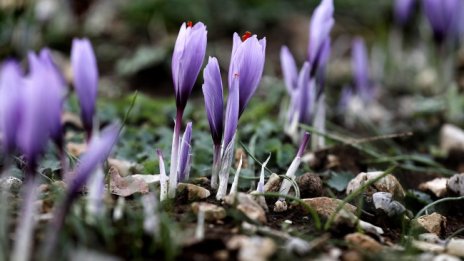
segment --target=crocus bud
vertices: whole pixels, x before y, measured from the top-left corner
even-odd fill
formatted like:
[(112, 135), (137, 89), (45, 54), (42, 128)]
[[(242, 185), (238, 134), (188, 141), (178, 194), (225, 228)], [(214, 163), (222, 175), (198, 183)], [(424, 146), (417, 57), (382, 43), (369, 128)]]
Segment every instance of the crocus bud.
[(369, 81), (369, 64), (367, 50), (363, 39), (358, 37), (353, 40), (352, 49), (352, 67), (354, 80), (356, 89), (359, 96), (366, 102), (370, 101), (373, 95)]
[(289, 94), (293, 96), (293, 91), (297, 88), (298, 74), (296, 63), (293, 56), (289, 50), (287, 46), (282, 46), (280, 53), (280, 59), (282, 71), (285, 83), (285, 85)]
[(460, 6), (460, 0), (423, 0), (424, 8), (423, 8), (426, 16), (432, 29), (435, 41), (440, 44), (457, 32), (457, 24), (459, 20)]
[(0, 135), (2, 135), (2, 145), (5, 153), (7, 154), (16, 149), (17, 131), (20, 123), (21, 113), (21, 98), (24, 81), (21, 69), (17, 61), (13, 60), (7, 60), (2, 66), (0, 73)]
[(49, 116), (50, 136), (59, 148), (61, 149), (63, 141), (63, 137), (61, 119), (62, 108), (65, 95), (65, 80), (58, 68), (53, 61), (49, 49), (42, 49), (38, 57), (32, 52), (28, 54), (31, 73), (35, 70), (39, 70), (43, 69), (47, 79), (48, 88), (47, 89), (47, 103), (50, 110), (48, 114)]
[(95, 108), (98, 86), (98, 70), (95, 55), (91, 44), (88, 39), (84, 38), (85, 39), (74, 39), (72, 44), (71, 57), (71, 62), (73, 73), (74, 87), (78, 96), (81, 109), (81, 116), (85, 130), (88, 136), (91, 135), (93, 127), (93, 119), (95, 112)]
[(178, 178), (179, 182), (181, 182), (187, 179), (188, 179), (190, 167), (191, 159), (191, 144), (192, 128), (192, 124), (190, 121), (187, 125), (182, 138), (181, 142), (179, 155), (178, 174)]
[(394, 7), (394, 17), (396, 22), (400, 25), (405, 25), (408, 21), (414, 9), (416, 0), (395, 0)]
[(256, 35), (252, 35), (248, 31), (241, 39), (236, 32), (233, 37), (233, 47), (229, 71), (229, 86), (233, 85), (234, 78), (238, 75), (239, 77), (239, 116), (243, 113), (244, 109), (255, 92), (261, 79), (264, 67), (266, 43), (266, 37), (259, 40)]
[(296, 109), (296, 113), (298, 113), (298, 122), (301, 123), (308, 124), (311, 122), (313, 107), (314, 109), (315, 91), (313, 81), (311, 81), (310, 74), (310, 66), (308, 62), (305, 62), (298, 76), (298, 80), (297, 84), (298, 88), (295, 97), (295, 103), (294, 105)]
[(34, 172), (38, 160), (40, 156), (44, 151), (50, 136), (50, 124), (49, 115), (54, 114), (53, 110), (55, 109), (53, 104), (49, 102), (50, 96), (50, 89), (48, 85), (48, 78), (47, 71), (43, 66), (39, 65), (33, 69), (25, 80), (25, 82), (21, 92), (21, 117), (17, 135), (18, 145), (21, 151), (25, 155), (30, 173)]
[(334, 11), (333, 0), (322, 0), (318, 7), (315, 10), (311, 18), (310, 24), (308, 54), (308, 60), (311, 66), (311, 76), (315, 76), (319, 68), (325, 67), (327, 60), (329, 52), (330, 40), (330, 33), (332, 28), (334, 24), (334, 20), (333, 15)]
[(217, 59), (214, 57), (210, 57), (208, 63), (203, 71), (204, 83), (202, 87), (203, 93), (204, 95), (206, 112), (211, 132), (212, 139), (215, 145), (220, 145), (222, 137), (223, 131), (223, 88), (220, 71)]
[(175, 45), (172, 61), (172, 74), (176, 98), (176, 103), (178, 111), (183, 111), (199, 73), (205, 56), (207, 41), (207, 32), (206, 27), (203, 23), (199, 22), (192, 26), (191, 22), (187, 23), (183, 23), (180, 29)]

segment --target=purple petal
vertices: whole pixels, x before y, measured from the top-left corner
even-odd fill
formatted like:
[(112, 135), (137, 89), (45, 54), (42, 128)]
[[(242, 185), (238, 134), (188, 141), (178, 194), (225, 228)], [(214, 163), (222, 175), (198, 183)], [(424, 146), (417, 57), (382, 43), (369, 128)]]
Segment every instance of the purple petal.
[(369, 64), (367, 50), (363, 39), (358, 37), (353, 41), (352, 50), (352, 64), (354, 80), (356, 89), (361, 98), (365, 101), (369, 101), (372, 97), (370, 88), (369, 83)]
[(285, 83), (285, 85), (289, 94), (292, 95), (293, 91), (297, 88), (298, 75), (297, 68), (295, 61), (291, 53), (288, 48), (289, 47), (283, 46), (282, 46), (280, 54), (280, 59), (282, 71), (284, 77)]
[(178, 177), (178, 181), (181, 182), (185, 180), (185, 179), (188, 175), (189, 174), (185, 172), (189, 170), (189, 165), (191, 154), (191, 144), (192, 128), (192, 124), (190, 121), (187, 125), (182, 138), (180, 152), (179, 151)]
[(395, 20), (398, 24), (403, 25), (405, 25), (408, 21), (415, 7), (415, 4), (416, 0), (395, 0), (394, 7), (394, 14)]
[(92, 137), (87, 150), (80, 160), (79, 164), (76, 169), (74, 178), (71, 183), (68, 193), (71, 197), (75, 196), (85, 183), (86, 184), (89, 178), (99, 165), (101, 165), (107, 158), (113, 146), (116, 142), (117, 138), (119, 134), (120, 126), (119, 124), (112, 124), (101, 131), (100, 135)]
[(338, 110), (343, 113), (348, 107), (350, 101), (353, 96), (353, 92), (350, 86), (344, 86), (341, 92), (340, 98), (338, 106)]
[(232, 84), (229, 89), (229, 92), (225, 117), (225, 124), (224, 137), (223, 148), (227, 148), (230, 142), (232, 141), (237, 129), (239, 114), (239, 100), (240, 94), (239, 83), (240, 81), (239, 76), (235, 76), (232, 81)]
[(254, 35), (242, 42), (237, 42), (237, 36), (234, 34), (234, 45), (231, 60), (229, 71), (229, 86), (231, 86), (235, 75), (239, 75), (239, 93), (240, 97), (239, 102), (239, 116), (241, 115), (252, 96), (255, 92), (261, 79), (264, 67), (265, 57), (266, 42), (265, 38), (258, 40), (256, 35)]
[(207, 32), (206, 27), (203, 23), (199, 22), (192, 27), (187, 27), (185, 23), (181, 26), (175, 45), (172, 61), (172, 74), (178, 110), (182, 110), (185, 108), (186, 104), (199, 73), (205, 56), (207, 41)]
[(34, 165), (43, 151), (44, 151), (50, 135), (50, 114), (53, 110), (53, 104), (49, 102), (50, 96), (50, 89), (48, 85), (48, 81), (47, 72), (45, 68), (39, 64), (30, 74), (25, 80), (22, 90), (21, 120), (18, 129), (17, 139), (19, 148), (29, 162), (27, 163)]
[(73, 72), (74, 87), (78, 96), (81, 108), (81, 116), (83, 121), (84, 127), (89, 134), (92, 131), (93, 125), (93, 119), (95, 112), (95, 106), (98, 89), (98, 70), (95, 55), (91, 44), (88, 39), (74, 39), (72, 44), (71, 57), (71, 61)]
[(447, 39), (449, 37), (453, 35), (456, 31), (457, 24), (459, 20), (459, 10), (460, 0), (423, 0), (425, 14), (433, 31), (434, 37), (437, 42), (440, 43)]
[(50, 123), (50, 133), (51, 137), (61, 149), (62, 143), (62, 127), (61, 120), (62, 108), (65, 96), (66, 88), (65, 90), (66, 84), (64, 78), (61, 72), (58, 68), (53, 61), (49, 49), (42, 49), (39, 58), (41, 66), (46, 70), (47, 80), (49, 86), (47, 90), (48, 94), (48, 103), (50, 107), (49, 117)]
[(333, 0), (323, 0), (315, 10), (311, 19), (310, 26), (309, 39), (308, 56), (308, 60), (313, 68), (312, 70), (314, 76), (318, 69), (324, 65), (321, 56), (323, 53), (324, 46), (326, 42), (330, 37), (330, 33), (334, 23), (333, 15), (334, 11)]
[(298, 81), (298, 88), (297, 93), (294, 98), (297, 100), (295, 105), (299, 114), (299, 122), (302, 123), (309, 124), (311, 121), (311, 113), (313, 104), (312, 103), (312, 95), (313, 91), (310, 79), (310, 64), (307, 62), (305, 62), (299, 74)]
[(21, 102), (22, 90), (24, 82), (22, 71), (17, 61), (13, 60), (7, 60), (2, 66), (0, 73), (0, 132), (2, 136), (3, 148), (7, 154), (11, 152), (16, 148), (17, 134), (21, 116)]
[(221, 75), (217, 59), (214, 57), (210, 57), (208, 63), (205, 68), (203, 72), (204, 83), (202, 87), (203, 92), (205, 101), (205, 107), (213, 141), (215, 145), (220, 145), (223, 131), (223, 90)]

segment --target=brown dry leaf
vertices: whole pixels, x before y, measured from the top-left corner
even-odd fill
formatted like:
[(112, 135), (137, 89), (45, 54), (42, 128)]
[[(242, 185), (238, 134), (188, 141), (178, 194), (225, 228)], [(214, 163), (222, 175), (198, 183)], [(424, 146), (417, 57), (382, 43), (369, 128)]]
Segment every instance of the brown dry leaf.
[(109, 171), (110, 179), (110, 183), (109, 187), (112, 194), (124, 197), (126, 197), (136, 193), (140, 193), (144, 194), (149, 192), (148, 184), (142, 179), (132, 177), (132, 176), (125, 177), (121, 177), (117, 169), (112, 166)]

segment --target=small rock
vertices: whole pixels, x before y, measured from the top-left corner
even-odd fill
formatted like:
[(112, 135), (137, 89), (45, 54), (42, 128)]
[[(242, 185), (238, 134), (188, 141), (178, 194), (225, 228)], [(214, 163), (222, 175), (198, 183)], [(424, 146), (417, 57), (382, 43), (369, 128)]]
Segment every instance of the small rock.
[(451, 124), (446, 124), (444, 125), (443, 125), (440, 131), (440, 148), (443, 152), (448, 153), (453, 150), (464, 151), (464, 131), (456, 126)]
[(241, 211), (245, 215), (250, 219), (261, 223), (265, 223), (267, 222), (265, 210), (255, 201), (252, 195), (241, 192), (233, 195), (229, 195), (225, 197), (225, 203), (232, 206), (236, 206), (237, 210)]
[(448, 180), (446, 185), (448, 190), (449, 191), (455, 194), (460, 196), (464, 196), (464, 174), (455, 174)]
[(439, 236), (445, 231), (446, 223), (446, 217), (443, 216), (435, 212), (431, 214), (419, 217), (416, 221), (418, 225), (427, 231), (431, 233), (433, 233)]
[(109, 171), (110, 181), (109, 188), (112, 194), (124, 197), (126, 197), (136, 193), (148, 193), (149, 191), (148, 184), (142, 179), (136, 179), (130, 176), (126, 177), (121, 177), (116, 167), (111, 167)]
[(238, 235), (231, 238), (227, 243), (227, 248), (230, 250), (239, 250), (237, 258), (241, 261), (264, 261), (268, 260), (274, 254), (277, 249), (277, 247), (273, 240), (269, 238), (258, 237), (258, 236), (249, 237), (242, 235)]
[(275, 203), (273, 211), (278, 213), (287, 211), (288, 207), (288, 206), (285, 200), (277, 200)]
[(445, 251), (445, 247), (441, 245), (433, 243), (426, 242), (417, 240), (413, 240), (411, 245), (418, 249), (423, 251), (430, 252), (438, 253), (442, 253)]
[[(321, 216), (326, 219), (327, 219), (333, 215), (338, 207), (343, 201), (338, 199), (331, 198), (325, 197), (318, 197), (316, 198), (302, 199), (305, 203), (311, 207)], [(346, 203), (343, 207), (344, 210), (350, 213), (355, 214), (356, 211), (356, 207), (348, 203)]]
[(445, 241), (440, 239), (440, 238), (437, 234), (431, 233), (423, 233), (418, 236), (418, 239), (425, 242), (437, 244), (444, 245), (445, 243)]
[(455, 256), (464, 257), (464, 239), (462, 239), (452, 238), (448, 243), (446, 247), (446, 253), (450, 254)]
[(264, 186), (264, 192), (278, 192), (280, 188), (281, 183), (282, 183), (281, 179), (276, 173), (272, 173), (268, 180)]
[(188, 201), (192, 201), (208, 198), (211, 194), (210, 191), (202, 187), (193, 184), (185, 183), (178, 183), (177, 189), (177, 193), (181, 194), (186, 193)]
[(349, 234), (345, 236), (345, 240), (348, 244), (352, 245), (356, 248), (358, 248), (368, 252), (374, 252), (372, 253), (380, 252), (383, 248), (383, 246), (378, 242), (372, 238), (364, 234), (362, 234), (358, 232), (350, 234)]
[[(368, 187), (365, 194), (370, 197), (373, 193), (378, 192), (387, 192), (392, 194), (394, 199), (403, 199), (405, 195), (404, 190), (398, 180), (393, 176), (393, 175), (389, 174), (379, 180)], [(348, 183), (346, 193), (350, 194), (362, 186), (366, 183), (377, 178), (384, 173), (381, 171), (374, 172), (363, 172), (359, 174), (353, 179)]]
[(387, 192), (377, 192), (373, 194), (373, 202), (376, 209), (379, 209), (383, 211), (390, 217), (397, 216), (403, 214), (406, 210), (406, 208), (400, 203), (398, 201), (392, 200), (392, 194), (391, 194)]
[(140, 173), (141, 169), (141, 167), (136, 164), (136, 163), (118, 159), (110, 158), (109, 157), (108, 162), (109, 167), (114, 167), (118, 169), (119, 173), (122, 177), (125, 177), (131, 174), (138, 172)]
[(16, 193), (17, 191), (18, 193), (23, 183), (21, 179), (14, 177), (10, 176), (8, 177), (4, 177), (0, 178), (0, 188), (1, 190), (5, 190)]
[(435, 256), (432, 261), (460, 261), (461, 259), (457, 257), (451, 255), (445, 254), (442, 254)]
[(323, 184), (321, 178), (317, 175), (313, 173), (306, 173), (296, 178), (296, 181), (299, 187), (300, 191), (300, 197), (303, 198), (307, 198), (318, 197), (322, 195), (323, 193)]
[(446, 178), (436, 178), (434, 179), (426, 182), (419, 185), (419, 189), (423, 191), (429, 191), (433, 193), (436, 197), (442, 197), (446, 195), (447, 193), (447, 185), (448, 179)]
[(213, 204), (202, 202), (196, 202), (192, 204), (192, 209), (195, 214), (199, 214), (198, 213), (201, 208), (204, 212), (205, 218), (205, 220), (210, 221), (214, 221), (224, 219), (226, 216), (226, 212), (224, 208)]

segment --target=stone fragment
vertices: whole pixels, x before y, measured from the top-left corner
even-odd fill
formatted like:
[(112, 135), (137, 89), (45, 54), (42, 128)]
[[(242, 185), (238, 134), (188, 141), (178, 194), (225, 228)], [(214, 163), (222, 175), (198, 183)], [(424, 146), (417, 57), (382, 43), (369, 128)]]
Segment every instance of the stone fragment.
[(177, 189), (177, 193), (181, 194), (186, 193), (188, 201), (193, 201), (207, 198), (211, 195), (210, 191), (202, 187), (193, 184), (185, 183), (178, 183)]
[[(374, 183), (366, 189), (365, 195), (369, 197), (376, 192), (387, 192), (392, 194), (394, 199), (403, 199), (405, 195), (404, 190), (398, 180), (397, 180), (393, 175), (389, 174)], [(346, 194), (350, 194), (355, 191), (361, 187), (366, 183), (377, 178), (382, 175), (383, 175), (383, 171), (378, 171), (374, 172), (363, 172), (359, 174), (347, 184)]]
[(261, 223), (265, 223), (267, 222), (265, 210), (255, 201), (252, 195), (241, 192), (233, 195), (229, 195), (225, 197), (225, 203), (232, 206), (236, 206), (237, 210), (241, 211), (242, 213), (250, 219)]
[(200, 209), (204, 211), (205, 219), (207, 221), (215, 221), (223, 219), (226, 217), (226, 212), (224, 208), (210, 203), (200, 202), (196, 202), (192, 204), (192, 209), (195, 214), (199, 213)]
[(276, 173), (272, 173), (268, 180), (264, 186), (264, 192), (278, 192), (280, 188), (281, 183), (282, 183), (281, 179)]
[(446, 178), (436, 178), (434, 179), (426, 182), (419, 185), (419, 189), (423, 191), (429, 191), (433, 193), (436, 197), (442, 197), (446, 195), (447, 193), (447, 185), (448, 179)]
[(231, 238), (227, 243), (227, 248), (230, 250), (238, 250), (238, 255), (237, 257), (239, 261), (266, 261), (275, 253), (277, 249), (276, 245), (272, 239), (255, 236), (250, 237), (242, 235), (238, 235)]
[(449, 191), (454, 194), (461, 196), (464, 196), (464, 173), (462, 174), (456, 174), (454, 175), (448, 180), (446, 185), (448, 190)]
[(114, 167), (118, 169), (120, 175), (123, 177), (136, 173), (141, 171), (141, 167), (139, 166), (135, 163), (124, 160), (112, 158), (108, 158), (108, 164), (110, 167)]
[(447, 124), (443, 125), (440, 131), (440, 148), (443, 152), (448, 153), (453, 150), (464, 151), (464, 131), (460, 128), (454, 125), (450, 124)]
[(345, 241), (349, 244), (353, 246), (354, 246), (354, 248), (363, 250), (369, 252), (373, 253), (380, 252), (383, 248), (383, 246), (378, 242), (372, 238), (367, 235), (357, 232), (355, 233), (349, 234), (345, 236)]
[(443, 233), (444, 233), (446, 226), (446, 217), (443, 216), (435, 212), (431, 214), (422, 216), (417, 219), (416, 221), (418, 225), (427, 231), (431, 233), (435, 234), (439, 236)]

